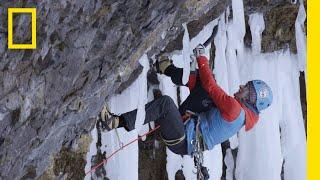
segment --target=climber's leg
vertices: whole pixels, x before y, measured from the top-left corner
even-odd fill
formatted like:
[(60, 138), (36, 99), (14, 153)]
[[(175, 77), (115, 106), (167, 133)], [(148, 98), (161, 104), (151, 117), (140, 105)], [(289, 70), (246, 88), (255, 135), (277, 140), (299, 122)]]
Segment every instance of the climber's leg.
[[(162, 137), (167, 140), (171, 140), (182, 139), (185, 135), (185, 131), (184, 124), (182, 120), (181, 116), (173, 100), (168, 96), (162, 96), (147, 104), (146, 104), (145, 108), (146, 114), (144, 123), (148, 123), (153, 121), (160, 125), (160, 129)], [(134, 129), (135, 125), (137, 110), (135, 110), (130, 112), (122, 114), (119, 119), (124, 121), (123, 126), (129, 131)], [(184, 139), (180, 142), (173, 146), (168, 146), (169, 149), (178, 154), (187, 154), (187, 149), (186, 140)]]

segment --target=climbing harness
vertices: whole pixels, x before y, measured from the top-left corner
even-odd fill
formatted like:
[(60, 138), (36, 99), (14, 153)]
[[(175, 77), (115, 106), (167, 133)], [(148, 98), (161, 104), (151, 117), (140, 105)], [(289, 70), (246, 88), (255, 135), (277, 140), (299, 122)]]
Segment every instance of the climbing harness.
[(193, 146), (193, 151), (192, 156), (194, 159), (194, 165), (197, 170), (197, 180), (208, 180), (209, 178), (208, 170), (207, 168), (203, 166), (203, 152), (205, 149), (205, 144), (203, 141), (202, 135), (200, 129), (200, 123), (201, 119), (199, 115), (196, 114), (192, 116), (195, 117), (196, 125), (195, 129), (196, 135), (195, 139), (193, 139), (191, 143)]
[(167, 140), (163, 138), (161, 134), (160, 133), (161, 138), (166, 145), (169, 146), (173, 146), (178, 144), (184, 140), (186, 136), (185, 135), (185, 134), (181, 137), (177, 139), (171, 140)]

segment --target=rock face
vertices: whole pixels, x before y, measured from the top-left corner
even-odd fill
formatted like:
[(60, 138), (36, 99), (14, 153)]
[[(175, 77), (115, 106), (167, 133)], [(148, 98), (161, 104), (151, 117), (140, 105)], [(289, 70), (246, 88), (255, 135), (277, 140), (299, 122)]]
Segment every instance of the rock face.
[[(266, 53), (267, 52), (271, 52), (283, 49), (289, 49), (293, 53), (297, 52), (296, 46), (295, 33), (295, 22), (298, 12), (299, 6), (296, 4), (292, 4), (285, 1), (280, 1), (277, 3), (271, 3), (270, 6), (262, 6), (267, 2), (261, 1), (259, 7), (257, 1), (250, 6), (245, 6), (248, 13), (253, 12), (258, 12), (263, 13), (265, 22), (265, 29), (262, 34), (261, 47), (262, 52)], [(246, 45), (249, 46), (251, 45), (251, 38), (249, 25), (247, 23), (247, 31), (245, 39)], [(248, 14), (247, 14), (246, 18), (246, 22), (248, 22)]]
[[(54, 165), (53, 160), (68, 154), (77, 157), (79, 136), (89, 132), (95, 124), (96, 117), (106, 99), (117, 91), (122, 91), (129, 83), (119, 86), (128, 79), (135, 79), (129, 76), (139, 67), (137, 61), (146, 51), (150, 55), (157, 53), (182, 30), (181, 24), (198, 18), (217, 4), (217, 1), (202, 1), (192, 0), (170, 1), (129, 0), (111, 1), (97, 0), (93, 1), (81, 0), (44, 1), (38, 2), (29, 0), (23, 1), (12, 1), (6, 0), (0, 2), (1, 15), (0, 20), (0, 116), (0, 175), (1, 179), (21, 178), (26, 176), (35, 177), (41, 176), (47, 168)], [(8, 7), (37, 7), (37, 50), (7, 50), (7, 11)], [(27, 15), (20, 16), (16, 15), (14, 19), (14, 41), (20, 43), (27, 43), (31, 41), (31, 17)], [(51, 167), (56, 172), (57, 167)], [(61, 150), (63, 146), (68, 149)], [(165, 35), (161, 36), (164, 31)]]
[[(182, 23), (187, 22), (191, 37), (195, 36), (205, 24), (219, 16), (231, 2), (230, 0), (180, 0), (176, 1), (124, 0), (91, 0), (46, 0), (42, 1), (20, 0), (16, 1), (2, 0), (0, 4), (0, 149), (0, 179), (16, 179), (39, 178), (43, 179), (66, 178), (82, 178), (85, 163), (81, 158), (85, 155), (90, 139), (88, 134), (95, 124), (97, 116), (105, 100), (113, 94), (120, 92), (128, 86), (142, 70), (137, 61), (145, 52), (150, 57), (158, 53), (162, 50), (169, 51), (181, 48)], [(37, 7), (37, 50), (7, 50), (7, 11), (8, 7)], [(14, 20), (14, 42), (25, 43), (31, 42), (31, 17), (27, 15), (15, 15)], [(262, 1), (246, 0), (245, 5), (247, 14), (261, 10), (261, 7), (278, 8), (283, 5), (285, 1)], [(271, 22), (277, 15), (267, 15), (267, 19)], [(283, 43), (292, 42), (294, 37), (290, 36)], [(70, 164), (73, 160), (79, 162), (76, 168)], [(289, 20), (295, 20), (295, 10)], [(270, 34), (277, 34), (278, 30), (270, 30)], [(282, 29), (280, 35), (291, 32)], [(269, 52), (277, 49), (265, 47)], [(282, 39), (276, 39), (276, 46), (282, 48), (277, 42)], [(278, 13), (288, 9), (280, 8)], [(294, 22), (289, 21), (288, 25), (293, 26)], [(290, 5), (294, 10), (298, 5)]]

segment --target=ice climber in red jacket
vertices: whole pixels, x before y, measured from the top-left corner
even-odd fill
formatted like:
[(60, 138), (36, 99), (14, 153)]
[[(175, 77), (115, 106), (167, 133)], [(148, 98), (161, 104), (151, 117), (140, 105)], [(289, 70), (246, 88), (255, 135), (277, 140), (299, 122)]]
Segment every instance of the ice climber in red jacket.
[[(200, 129), (204, 144), (204, 149), (212, 149), (215, 145), (223, 142), (235, 134), (244, 126), (246, 131), (252, 129), (259, 119), (259, 113), (271, 105), (273, 97), (271, 88), (262, 80), (252, 80), (243, 85), (241, 85), (239, 91), (234, 94), (234, 97), (229, 96), (216, 82), (209, 66), (208, 59), (204, 56), (205, 52), (205, 47), (200, 44), (193, 51), (196, 60), (192, 62), (190, 76), (187, 85), (190, 90), (190, 94), (180, 107), (178, 108), (172, 99), (168, 96), (164, 95), (152, 101), (145, 105), (146, 114), (144, 124), (153, 121), (160, 125), (161, 136), (168, 147), (173, 153), (184, 155), (193, 153), (193, 147), (191, 142), (195, 139), (195, 130), (196, 122), (200, 119)], [(101, 114), (101, 118), (104, 129), (109, 130), (120, 127), (124, 127), (128, 131), (134, 130), (137, 110), (118, 115), (112, 115), (105, 107)], [(170, 77), (175, 84), (181, 85), (183, 69), (175, 67), (165, 55), (159, 58), (158, 71)], [(198, 65), (198, 70), (196, 71), (195, 66), (196, 61)], [(193, 114), (197, 115), (197, 119)], [(184, 124), (183, 120), (187, 120)]]

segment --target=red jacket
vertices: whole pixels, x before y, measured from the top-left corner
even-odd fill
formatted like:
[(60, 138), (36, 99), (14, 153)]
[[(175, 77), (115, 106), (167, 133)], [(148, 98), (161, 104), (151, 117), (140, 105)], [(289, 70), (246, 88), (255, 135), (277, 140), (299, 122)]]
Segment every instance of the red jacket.
[[(226, 121), (231, 122), (235, 120), (239, 115), (242, 107), (245, 112), (245, 130), (247, 131), (251, 129), (255, 125), (259, 118), (259, 117), (242, 103), (238, 101), (234, 98), (225, 93), (223, 89), (218, 86), (214, 78), (211, 70), (209, 66), (207, 58), (203, 56), (197, 58), (199, 70), (201, 85), (209, 95), (219, 110), (220, 110), (221, 114)], [(192, 73), (194, 74), (190, 74), (188, 85), (191, 91), (194, 87), (196, 82), (196, 74)]]

